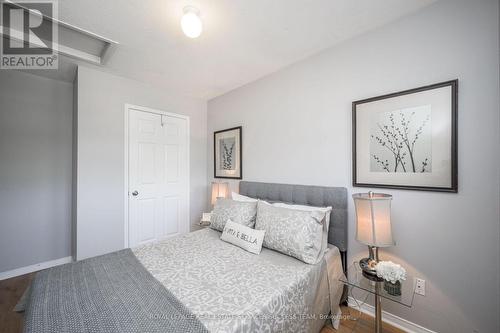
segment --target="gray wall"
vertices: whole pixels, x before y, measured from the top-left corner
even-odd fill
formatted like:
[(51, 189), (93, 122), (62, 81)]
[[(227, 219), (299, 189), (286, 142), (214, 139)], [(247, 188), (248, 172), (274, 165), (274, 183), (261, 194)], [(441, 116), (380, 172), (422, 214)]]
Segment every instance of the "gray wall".
[(76, 218), (77, 231), (76, 258), (81, 259), (124, 248), (124, 104), (129, 103), (186, 115), (190, 117), (190, 173), (190, 206), (191, 224), (198, 220), (207, 203), (206, 150), (207, 143), (206, 120), (206, 101), (175, 96), (166, 91), (134, 81), (84, 67), (78, 68), (77, 171), (77, 181)]
[(71, 222), (72, 122), (73, 87), (71, 83), (65, 83), (16, 71), (0, 70), (0, 272), (60, 258), (71, 256)]
[[(438, 332), (498, 332), (499, 296), (499, 150), (499, 52), (498, 0), (459, 1), (440, 1), (413, 15), (339, 45), (267, 77), (208, 102), (208, 178), (213, 177), (212, 140), (213, 131), (243, 125), (244, 179), (248, 180), (305, 184), (347, 186), (350, 192), (364, 192), (368, 189), (351, 187), (351, 101), (452, 79), (459, 78), (459, 194), (450, 194), (427, 192), (381, 190), (393, 195), (393, 218), (397, 246), (382, 252), (381, 257), (402, 263), (410, 272), (427, 280), (427, 297), (417, 296), (411, 309), (384, 301), (387, 311)], [(366, 249), (354, 240), (354, 215), (351, 201), (349, 219), (350, 261), (366, 253)]]

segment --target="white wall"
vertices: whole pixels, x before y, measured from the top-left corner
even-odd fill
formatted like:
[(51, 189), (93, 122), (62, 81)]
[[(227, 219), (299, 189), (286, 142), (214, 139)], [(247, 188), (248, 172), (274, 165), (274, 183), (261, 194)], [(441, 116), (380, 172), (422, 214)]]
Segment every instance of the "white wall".
[(124, 104), (126, 103), (158, 109), (189, 116), (191, 137), (190, 174), (191, 197), (190, 206), (191, 224), (199, 219), (207, 201), (206, 154), (206, 101), (180, 97), (163, 90), (134, 81), (84, 67), (79, 67), (78, 72), (77, 178), (76, 221), (77, 228), (76, 253), (77, 260), (122, 249), (124, 244)]
[(71, 256), (71, 187), (72, 119), (73, 85), (17, 71), (7, 70), (0, 70), (0, 272), (2, 272), (43, 262)]
[[(244, 179), (248, 180), (347, 187), (350, 192), (366, 192), (365, 188), (351, 188), (351, 101), (457, 78), (459, 82), (458, 128), (459, 166), (459, 194), (427, 192), (382, 190), (393, 195), (393, 217), (397, 246), (382, 252), (381, 257), (402, 263), (410, 272), (427, 280), (427, 297), (416, 296), (412, 309), (384, 301), (385, 310), (438, 332), (499, 332), (499, 294), (499, 161), (499, 50), (498, 1), (443, 0), (413, 15), (339, 45), (267, 77), (209, 101), (208, 106), (208, 178), (213, 178), (212, 131), (243, 125)], [(351, 201), (349, 219), (349, 261), (365, 254), (366, 250), (354, 240), (354, 215)]]

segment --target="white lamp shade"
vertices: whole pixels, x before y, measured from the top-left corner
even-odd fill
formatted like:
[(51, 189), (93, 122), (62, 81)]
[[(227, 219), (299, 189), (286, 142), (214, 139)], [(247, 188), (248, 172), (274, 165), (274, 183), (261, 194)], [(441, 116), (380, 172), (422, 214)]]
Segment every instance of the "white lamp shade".
[(229, 185), (230, 184), (226, 182), (224, 183), (212, 182), (211, 204), (214, 205), (217, 199), (220, 198), (228, 198), (230, 193)]
[(371, 193), (363, 193), (353, 194), (356, 213), (356, 240), (369, 246), (384, 247), (394, 246), (394, 242), (392, 233), (391, 216), (391, 203), (392, 197), (391, 195), (369, 192)]

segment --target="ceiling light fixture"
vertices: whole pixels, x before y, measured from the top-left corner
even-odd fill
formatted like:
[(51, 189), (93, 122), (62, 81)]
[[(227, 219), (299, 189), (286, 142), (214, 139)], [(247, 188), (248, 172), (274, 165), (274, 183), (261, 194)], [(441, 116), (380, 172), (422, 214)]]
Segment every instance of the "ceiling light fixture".
[(196, 8), (192, 6), (187, 6), (183, 8), (184, 14), (181, 21), (181, 26), (183, 31), (185, 35), (191, 38), (196, 38), (200, 36), (203, 29), (202, 21), (199, 15), (200, 11)]

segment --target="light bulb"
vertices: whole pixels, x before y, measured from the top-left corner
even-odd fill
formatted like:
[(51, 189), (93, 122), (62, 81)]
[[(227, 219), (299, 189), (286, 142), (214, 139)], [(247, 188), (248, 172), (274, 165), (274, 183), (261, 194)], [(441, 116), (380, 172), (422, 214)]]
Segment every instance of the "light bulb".
[(191, 38), (196, 38), (200, 36), (203, 28), (201, 20), (199, 16), (199, 11), (195, 8), (190, 6), (184, 7), (184, 14), (181, 21), (181, 26), (183, 31), (185, 35)]

